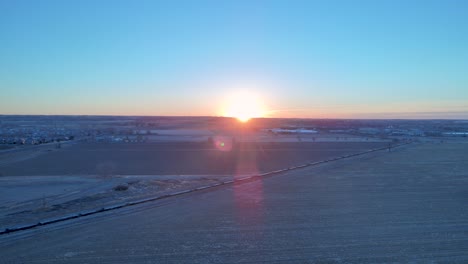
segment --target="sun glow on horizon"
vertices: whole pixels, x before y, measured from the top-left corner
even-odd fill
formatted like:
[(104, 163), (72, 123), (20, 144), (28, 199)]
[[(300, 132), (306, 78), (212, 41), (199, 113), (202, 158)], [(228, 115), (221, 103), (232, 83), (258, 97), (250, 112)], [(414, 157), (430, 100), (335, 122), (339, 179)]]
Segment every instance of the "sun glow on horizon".
[(262, 101), (255, 94), (248, 92), (239, 92), (229, 97), (223, 111), (223, 116), (228, 117), (233, 117), (244, 123), (249, 121), (251, 118), (265, 117), (266, 109)]

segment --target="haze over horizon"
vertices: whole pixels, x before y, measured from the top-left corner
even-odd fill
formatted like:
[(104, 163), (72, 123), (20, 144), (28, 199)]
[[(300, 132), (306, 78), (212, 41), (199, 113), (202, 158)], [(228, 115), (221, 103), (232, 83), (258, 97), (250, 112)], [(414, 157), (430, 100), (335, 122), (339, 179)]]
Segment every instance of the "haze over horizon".
[[(468, 119), (468, 1), (358, 1), (81, 1), (4, 1), (0, 3), (0, 91), (0, 114), (103, 115), (143, 115), (212, 116), (225, 115), (226, 105), (234, 104), (233, 115), (310, 118), (429, 118)], [(244, 98), (254, 95), (259, 98), (242, 113), (242, 98), (233, 103), (231, 99), (235, 94), (248, 93)]]

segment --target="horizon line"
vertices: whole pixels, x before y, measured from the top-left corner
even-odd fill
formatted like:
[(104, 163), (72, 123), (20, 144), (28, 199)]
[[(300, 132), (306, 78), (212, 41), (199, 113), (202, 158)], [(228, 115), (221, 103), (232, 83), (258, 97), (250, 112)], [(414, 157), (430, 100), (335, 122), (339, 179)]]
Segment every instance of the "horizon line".
[[(217, 115), (122, 115), (118, 114), (114, 115), (110, 114), (0, 114), (0, 117), (9, 116), (25, 116), (38, 117), (42, 116), (51, 117), (158, 117), (181, 118), (229, 118), (236, 119), (236, 117), (223, 116)], [(267, 117), (254, 117), (250, 120), (257, 119), (298, 119), (321, 120), (428, 120), (441, 120), (468, 121), (468, 117), (463, 118), (453, 117), (371, 117), (361, 117), (363, 118), (355, 117), (348, 117), (350, 118), (342, 117)], [(400, 114), (431, 114), (438, 113), (442, 114), (453, 113), (459, 113), (468, 114), (468, 112), (408, 112), (404, 113), (397, 113)], [(379, 115), (394, 114), (392, 113), (373, 113)]]

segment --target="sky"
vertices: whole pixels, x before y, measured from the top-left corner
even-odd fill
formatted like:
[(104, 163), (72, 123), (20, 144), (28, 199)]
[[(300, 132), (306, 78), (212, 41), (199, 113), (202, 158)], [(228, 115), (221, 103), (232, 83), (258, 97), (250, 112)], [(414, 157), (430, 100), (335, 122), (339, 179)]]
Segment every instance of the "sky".
[(183, 1), (121, 1), (115, 0), (43, 1), (2, 0), (0, 6), (0, 114), (140, 115), (217, 116), (233, 94), (251, 94), (260, 99), (268, 117), (336, 118), (449, 118), (468, 119), (468, 12), (468, 1), (459, 0), (421, 1), (380, 0), (302, 1), (289, 0)]

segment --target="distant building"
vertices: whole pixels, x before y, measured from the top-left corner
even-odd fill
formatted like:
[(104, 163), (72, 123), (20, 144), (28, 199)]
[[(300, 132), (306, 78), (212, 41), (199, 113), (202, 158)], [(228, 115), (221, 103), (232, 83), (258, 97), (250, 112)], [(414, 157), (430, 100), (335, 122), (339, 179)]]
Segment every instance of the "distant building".
[(365, 134), (376, 134), (380, 133), (380, 129), (376, 128), (372, 128), (368, 127), (369, 128), (359, 128), (358, 132)]
[(269, 131), (276, 134), (315, 134), (319, 132), (317, 130), (309, 129), (305, 129), (299, 128), (295, 129), (291, 129), (273, 128), (275, 129), (271, 129), (267, 130)]

